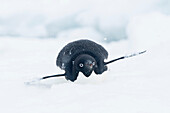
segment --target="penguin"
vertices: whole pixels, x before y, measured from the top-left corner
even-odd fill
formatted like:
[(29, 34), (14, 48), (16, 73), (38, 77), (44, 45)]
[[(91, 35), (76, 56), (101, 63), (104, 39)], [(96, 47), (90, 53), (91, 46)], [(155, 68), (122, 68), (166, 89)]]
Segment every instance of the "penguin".
[(79, 41), (75, 41), (68, 44), (60, 51), (55, 64), (63, 70), (65, 70), (65, 78), (73, 82), (78, 79), (77, 78), (80, 71), (81, 72), (87, 77), (89, 77), (94, 70), (95, 74), (101, 74), (108, 69), (106, 65), (104, 65), (104, 60), (108, 58), (108, 53), (105, 49), (105, 48), (98, 44), (92, 41), (88, 40), (77, 40)]
[(65, 76), (66, 80), (69, 80), (73, 82), (76, 80), (77, 80), (79, 73), (81, 72), (87, 77), (89, 77), (92, 73), (94, 70), (94, 73), (98, 75), (103, 73), (104, 72), (108, 70), (107, 65), (116, 61), (127, 58), (132, 57), (137, 55), (142, 54), (146, 52), (146, 50), (144, 51), (128, 55), (123, 56), (109, 61), (108, 62), (104, 62), (104, 60), (108, 58), (108, 53), (104, 47), (97, 43), (93, 41), (85, 39), (81, 39), (83, 40), (79, 40), (68, 43), (67, 45), (63, 47), (59, 53), (56, 60), (56, 65), (60, 68), (66, 72), (63, 74), (59, 74), (55, 75), (47, 76), (40, 78), (40, 80), (49, 78), (54, 77), (56, 77)]

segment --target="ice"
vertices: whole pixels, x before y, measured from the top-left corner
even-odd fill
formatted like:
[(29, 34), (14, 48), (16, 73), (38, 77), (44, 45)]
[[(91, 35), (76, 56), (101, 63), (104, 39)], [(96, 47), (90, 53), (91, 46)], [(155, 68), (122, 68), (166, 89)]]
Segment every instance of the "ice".
[(142, 15), (139, 15), (130, 20), (130, 21), (127, 28), (127, 33), (129, 38), (132, 42), (132, 44), (134, 47), (139, 49), (144, 48), (149, 49), (149, 48), (165, 42), (169, 40), (169, 36), (170, 22), (170, 16), (163, 14), (159, 12), (153, 12), (155, 13), (150, 13)]
[(69, 53), (70, 56), (72, 54), (72, 50), (70, 50)]
[[(128, 38), (126, 32), (126, 28), (130, 20), (134, 17), (142, 14), (151, 13), (157, 11), (170, 15), (169, 8), (169, 0), (137, 0), (139, 1), (133, 0), (99, 0), (101, 1), (93, 0), (94, 1), (88, 0), (46, 0), (40, 1), (42, 0), (31, 0), (27, 1), (19, 0), (0, 0), (1, 4), (0, 5), (0, 35), (3, 36), (22, 37), (26, 37), (55, 38), (59, 36), (67, 36), (67, 32), (68, 33), (75, 37), (79, 36), (79, 34), (76, 34), (75, 31), (85, 33), (84, 37), (88, 37), (94, 39), (99, 39), (101, 42), (103, 39), (103, 37), (107, 37), (107, 42), (115, 40), (125, 39)], [(96, 36), (95, 34), (91, 32), (95, 32)]]
[[(19, 0), (0, 0), (0, 92), (0, 112), (3, 113), (114, 113), (170, 113), (170, 69), (169, 71), (170, 63), (170, 32), (170, 2), (166, 0), (83, 0), (31, 0), (27, 1)], [(65, 72), (56, 66), (56, 58), (61, 49), (68, 43), (80, 39), (87, 39), (92, 40), (102, 45), (108, 51), (109, 57), (106, 61), (121, 57), (128, 54), (145, 50), (148, 51), (144, 54), (118, 61), (108, 65), (108, 70), (101, 75), (97, 75), (93, 74), (87, 78), (80, 72), (77, 81), (73, 82), (68, 81), (63, 77), (40, 80), (41, 77), (63, 73)], [(67, 57), (63, 62), (67, 62)]]
[(65, 65), (66, 64), (62, 63), (62, 67), (60, 68), (65, 69)]

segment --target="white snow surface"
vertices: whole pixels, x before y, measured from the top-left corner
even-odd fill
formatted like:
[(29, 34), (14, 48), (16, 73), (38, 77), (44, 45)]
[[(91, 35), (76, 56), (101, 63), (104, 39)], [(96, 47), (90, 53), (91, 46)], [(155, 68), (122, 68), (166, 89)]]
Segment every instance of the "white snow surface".
[[(137, 15), (130, 19), (125, 30), (127, 34), (127, 40), (122, 40), (118, 42), (113, 42), (107, 41), (107, 37), (103, 37), (103, 35), (90, 27), (87, 27), (79, 29), (70, 28), (70, 30), (62, 30), (56, 39), (48, 38), (42, 39), (36, 38), (1, 36), (0, 39), (0, 113), (114, 113), (170, 113), (170, 69), (169, 71), (170, 63), (170, 36), (169, 31), (170, 27), (170, 16), (169, 16), (158, 11)], [(100, 75), (96, 75), (93, 73), (88, 79), (82, 74), (80, 74), (77, 81), (73, 82), (67, 81), (64, 77), (47, 79), (48, 80), (36, 81), (30, 85), (24, 84), (30, 81), (52, 74), (65, 73), (56, 66), (56, 58), (60, 50), (68, 43), (72, 41), (84, 38), (92, 40), (104, 46), (109, 53), (109, 57), (106, 61), (123, 56), (124, 55), (141, 51), (148, 50), (145, 54), (122, 60), (116, 62), (108, 65), (109, 70)]]
[[(119, 61), (108, 65), (109, 70), (101, 75), (96, 75), (93, 73), (88, 79), (82, 74), (79, 75), (78, 80), (73, 83), (64, 79), (64, 77), (58, 78), (53, 78), (36, 82), (31, 85), (27, 85), (24, 83), (47, 75), (62, 73), (64, 72), (54, 65), (55, 64), (57, 55), (64, 45), (73, 40), (53, 39), (13, 38), (9, 37), (0, 37), (0, 91), (1, 89), (0, 98), (0, 112), (3, 113), (114, 113), (170, 113), (170, 89), (169, 91), (170, 84), (170, 69), (169, 71), (170, 63), (170, 44), (169, 46), (170, 41), (165, 41), (150, 47), (145, 54)], [(109, 51), (109, 57), (107, 61), (136, 51), (135, 46), (130, 40), (124, 40), (124, 41), (108, 43), (97, 42), (104, 46)]]

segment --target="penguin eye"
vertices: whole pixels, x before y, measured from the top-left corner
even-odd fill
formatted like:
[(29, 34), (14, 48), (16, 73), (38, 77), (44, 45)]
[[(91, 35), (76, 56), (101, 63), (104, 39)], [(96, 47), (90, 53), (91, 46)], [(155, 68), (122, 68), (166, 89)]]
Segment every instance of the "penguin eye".
[(93, 62), (93, 67), (95, 64), (95, 62)]
[(81, 63), (78, 65), (81, 67), (85, 66)]

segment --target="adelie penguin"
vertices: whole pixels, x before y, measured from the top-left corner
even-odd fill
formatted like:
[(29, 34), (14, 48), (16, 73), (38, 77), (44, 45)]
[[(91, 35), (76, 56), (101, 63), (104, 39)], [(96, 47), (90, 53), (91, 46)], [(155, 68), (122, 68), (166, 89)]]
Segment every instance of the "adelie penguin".
[(41, 79), (45, 79), (53, 77), (65, 76), (66, 79), (71, 81), (73, 82), (78, 79), (77, 78), (79, 74), (79, 72), (81, 72), (87, 77), (89, 77), (92, 73), (94, 70), (95, 74), (101, 74), (106, 71), (107, 71), (107, 67), (106, 65), (118, 60), (123, 59), (141, 54), (147, 51), (144, 51), (126, 56), (123, 56), (113, 60), (106, 62), (103, 61), (108, 58), (108, 53), (105, 48), (98, 44), (92, 41), (88, 40), (79, 40), (70, 43), (65, 46), (59, 53), (55, 64), (63, 70), (65, 70), (65, 73), (63, 74), (54, 75), (42, 77)]

